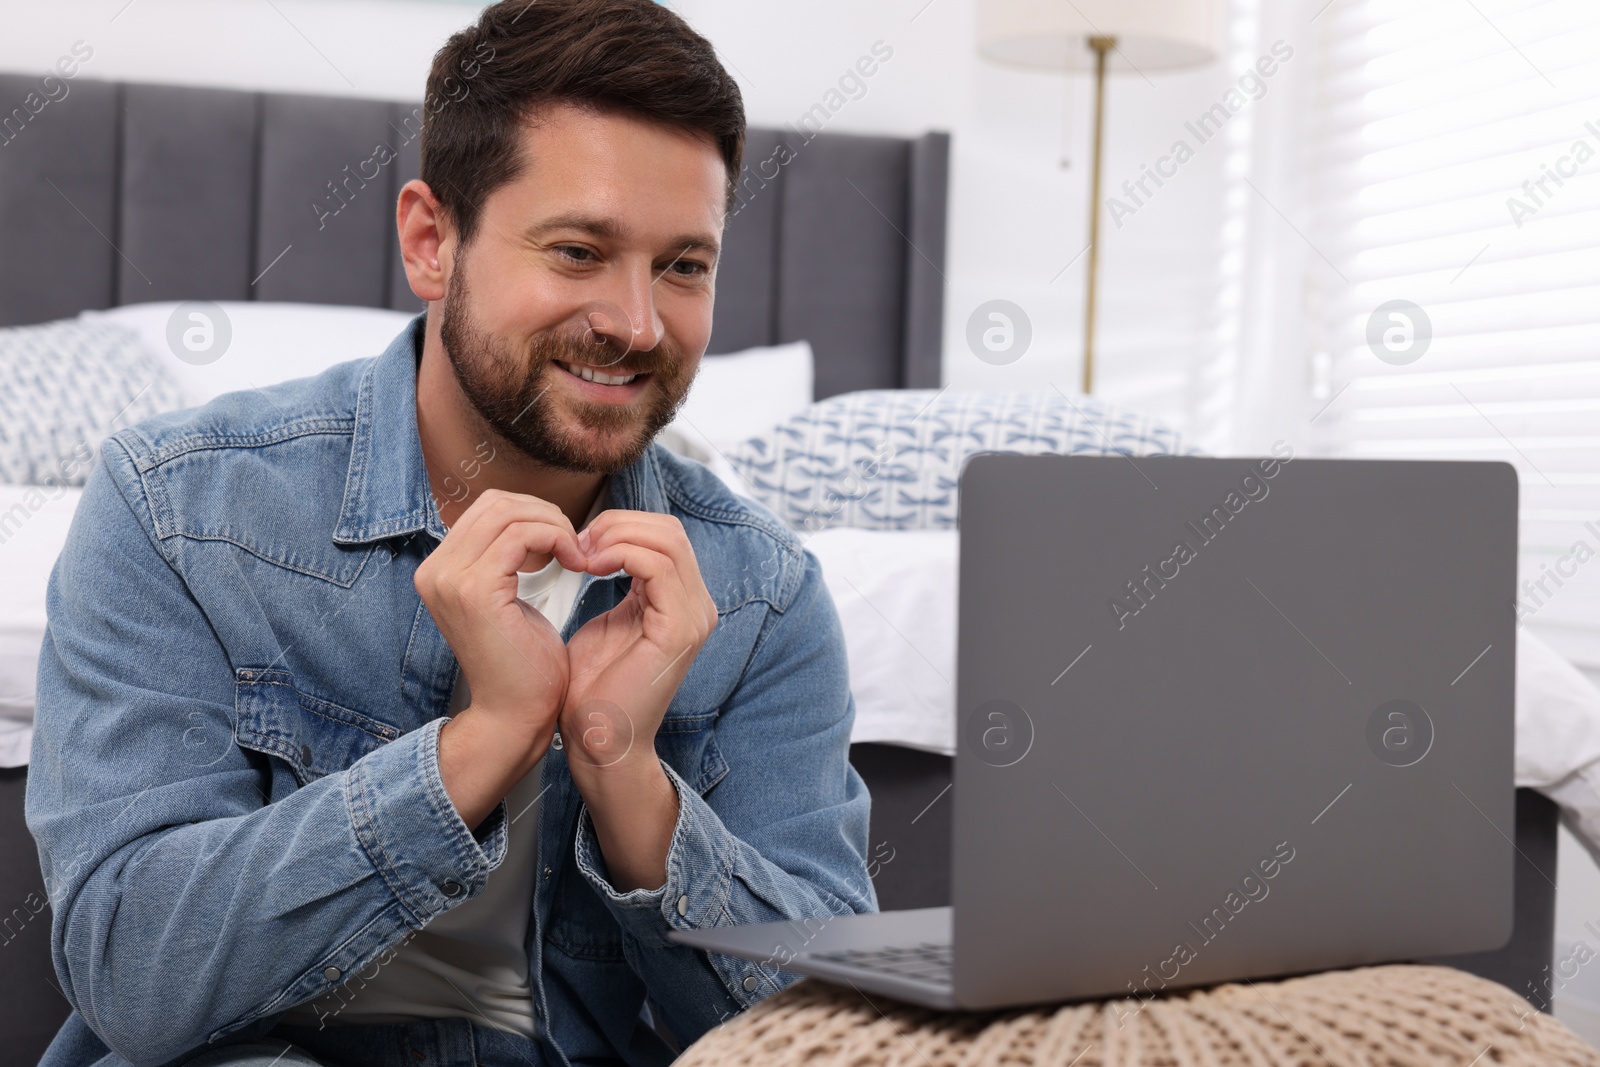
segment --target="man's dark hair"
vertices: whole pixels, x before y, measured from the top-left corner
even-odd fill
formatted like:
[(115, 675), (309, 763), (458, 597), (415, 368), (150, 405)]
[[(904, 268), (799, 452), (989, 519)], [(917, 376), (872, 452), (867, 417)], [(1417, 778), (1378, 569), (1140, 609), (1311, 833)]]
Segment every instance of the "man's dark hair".
[(712, 137), (727, 168), (727, 206), (732, 206), (742, 159), (746, 123), (740, 90), (718, 61), (713, 46), (676, 14), (652, 0), (503, 0), (484, 9), (477, 23), (452, 35), (434, 58), (427, 83), (426, 118), (421, 137), (421, 176), (457, 227), (462, 244), (471, 243), (486, 196), (518, 176), (523, 161), (519, 155), (521, 123), (542, 105), (561, 103), (621, 112)]

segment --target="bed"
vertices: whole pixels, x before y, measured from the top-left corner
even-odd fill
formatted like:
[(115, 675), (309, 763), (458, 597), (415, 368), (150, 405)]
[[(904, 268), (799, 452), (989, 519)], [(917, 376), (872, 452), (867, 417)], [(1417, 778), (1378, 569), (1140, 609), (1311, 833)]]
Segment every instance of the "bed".
[[(0, 156), (0, 231), (8, 234), (8, 255), (0, 259), (0, 327), (39, 323), (121, 305), (180, 300), (283, 302), (415, 312), (420, 309), (399, 268), (392, 214), (397, 189), (418, 170), (416, 139), (399, 144), (398, 158), (374, 176), (358, 169), (376, 142), (395, 143), (416, 123), (409, 103), (77, 80), (68, 101), (53, 107)], [(949, 139), (939, 132), (912, 138), (822, 133), (800, 143), (792, 131), (751, 129), (745, 159), (767, 161), (781, 138), (793, 141), (794, 158), (775, 175), (745, 173), (739, 209), (729, 222), (709, 364), (722, 354), (804, 340), (811, 350), (815, 399), (866, 391), (939, 388)], [(880, 716), (858, 728), (851, 759), (872, 790), (874, 878), (882, 908), (909, 908), (949, 903), (950, 758), (939, 734), (910, 709), (898, 721)], [(0, 899), (8, 910), (0, 970), (0, 1030), (10, 1037), (16, 1062), (34, 1062), (68, 1011), (50, 968), (47, 914), (26, 903), (44, 898), (35, 847), (22, 819), (26, 767), (0, 768)], [(1542, 1007), (1553, 933), (1557, 807), (1538, 792), (1517, 790), (1516, 924), (1512, 941), (1501, 951), (1446, 961), (1501, 982)], [(28, 77), (0, 75), (0, 99), (22, 99), (30, 89)], [(338, 181), (346, 192), (336, 216), (316, 209)]]

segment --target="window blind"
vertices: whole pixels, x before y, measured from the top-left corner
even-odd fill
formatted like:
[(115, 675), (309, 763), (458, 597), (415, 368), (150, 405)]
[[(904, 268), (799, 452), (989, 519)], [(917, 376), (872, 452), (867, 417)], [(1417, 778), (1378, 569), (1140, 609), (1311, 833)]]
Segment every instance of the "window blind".
[(1580, 666), (1600, 668), (1600, 4), (1583, 0), (1336, 0), (1316, 17), (1318, 63), (1310, 154), (1313, 263), (1309, 293), (1318, 346), (1313, 366), (1312, 443), (1319, 454), (1355, 457), (1499, 459), (1517, 466), (1521, 487), (1519, 591), (1511, 611)]

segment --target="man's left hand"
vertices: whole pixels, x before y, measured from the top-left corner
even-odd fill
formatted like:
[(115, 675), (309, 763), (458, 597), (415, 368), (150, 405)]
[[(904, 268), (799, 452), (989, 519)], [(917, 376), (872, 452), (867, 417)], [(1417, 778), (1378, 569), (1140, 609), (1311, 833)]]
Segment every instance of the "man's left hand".
[(571, 774), (590, 811), (613, 884), (620, 890), (654, 887), (664, 882), (666, 853), (677, 817), (677, 798), (655, 754), (654, 738), (673, 696), (717, 622), (716, 606), (705, 585), (683, 526), (673, 515), (616, 509), (602, 512), (577, 537), (591, 574), (602, 575), (625, 569), (632, 582), (624, 601), (583, 625), (567, 643), (571, 677), (559, 721)]

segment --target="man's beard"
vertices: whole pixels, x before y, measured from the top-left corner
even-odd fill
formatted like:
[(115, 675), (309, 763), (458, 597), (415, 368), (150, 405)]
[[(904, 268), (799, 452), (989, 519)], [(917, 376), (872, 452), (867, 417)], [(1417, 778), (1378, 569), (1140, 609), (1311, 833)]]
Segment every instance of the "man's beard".
[[(477, 328), (468, 309), (468, 288), (460, 257), (441, 311), (441, 340), (460, 388), (478, 413), (501, 438), (537, 464), (566, 472), (612, 474), (634, 463), (675, 415), (695, 378), (678, 345), (665, 335), (653, 350), (626, 352), (609, 338), (583, 336), (582, 327), (555, 327), (534, 337), (524, 353)], [(599, 368), (610, 374), (648, 373), (652, 376), (639, 400), (630, 405), (606, 404), (573, 397), (562, 407), (584, 428), (576, 432), (562, 419), (550, 394), (552, 386), (539, 383), (556, 360)], [(555, 366), (550, 373), (564, 375), (569, 372)]]

